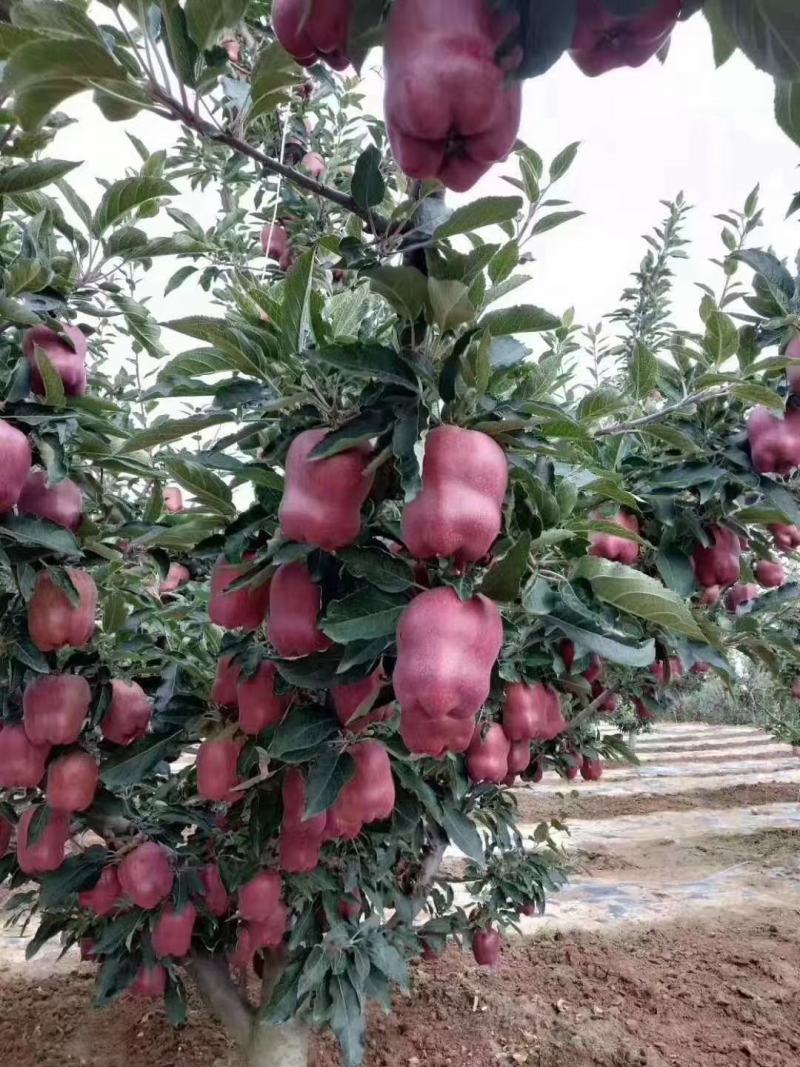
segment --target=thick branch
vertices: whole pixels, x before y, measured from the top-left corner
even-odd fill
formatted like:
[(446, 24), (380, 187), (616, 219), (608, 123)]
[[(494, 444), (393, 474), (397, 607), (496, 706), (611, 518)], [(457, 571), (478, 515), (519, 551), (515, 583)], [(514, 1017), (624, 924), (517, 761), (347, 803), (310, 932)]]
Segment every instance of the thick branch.
[(595, 432), (594, 436), (599, 437), (616, 436), (625, 433), (634, 432), (643, 427), (658, 422), (674, 413), (707, 401), (720, 398), (728, 395), (730, 391), (730, 386), (720, 388), (692, 394), (673, 404), (665, 407), (656, 412), (628, 422), (600, 429)]
[(216, 128), (166, 92), (159, 86), (151, 84), (149, 90), (152, 97), (167, 108), (172, 118), (181, 122), (208, 140), (224, 145), (258, 163), (265, 169), (280, 176), (305, 191), (328, 200), (365, 221), (376, 234), (385, 234), (389, 228), (388, 220), (360, 207), (352, 197), (312, 178), (274, 159), (253, 146), (232, 134)]
[(231, 1038), (246, 1052), (250, 1049), (253, 1041), (255, 1013), (251, 1005), (244, 1001), (230, 975), (226, 962), (220, 958), (204, 955), (194, 955), (187, 965), (187, 969), (204, 1001), (223, 1026)]

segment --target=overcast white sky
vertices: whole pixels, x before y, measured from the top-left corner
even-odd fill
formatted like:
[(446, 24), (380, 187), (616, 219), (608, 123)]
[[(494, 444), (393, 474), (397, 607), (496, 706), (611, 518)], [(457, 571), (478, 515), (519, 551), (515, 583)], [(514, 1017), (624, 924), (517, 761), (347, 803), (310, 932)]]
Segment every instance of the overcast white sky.
[[(683, 190), (694, 207), (686, 234), (692, 239), (691, 262), (682, 272), (676, 294), (678, 322), (689, 329), (697, 324), (697, 280), (716, 281), (714, 269), (704, 261), (721, 251), (714, 213), (742, 204), (754, 184), (761, 181), (767, 224), (757, 240), (761, 246), (774, 245), (780, 255), (794, 257), (798, 244), (798, 223), (783, 219), (792, 195), (800, 189), (800, 151), (780, 131), (773, 120), (771, 80), (737, 55), (720, 72), (714, 69), (708, 30), (701, 16), (677, 28), (666, 67), (654, 61), (641, 71), (618, 71), (590, 81), (566, 57), (546, 76), (526, 83), (522, 138), (548, 159), (572, 140), (583, 144), (573, 170), (559, 188), (586, 216), (536, 240), (531, 285), (513, 295), (511, 302), (533, 302), (559, 313), (574, 304), (580, 322), (593, 323), (616, 306), (621, 290), (643, 254), (642, 234), (652, 228), (664, 212), (658, 202)], [(105, 123), (85, 97), (70, 108), (81, 120), (58, 135), (55, 155), (87, 161), (69, 180), (94, 204), (100, 195), (95, 176), (117, 177), (138, 160), (124, 133), (128, 128), (153, 148), (169, 145), (179, 127), (147, 114), (125, 125)], [(160, 320), (203, 310), (190, 286), (151, 305)], [(499, 166), (464, 198), (511, 191), (500, 175), (516, 170), (511, 163)], [(203, 220), (208, 208), (199, 196), (188, 195), (179, 205)], [(380, 111), (380, 77), (374, 72), (368, 79), (370, 109)], [(166, 334), (164, 343), (178, 351), (187, 347), (175, 334)]]

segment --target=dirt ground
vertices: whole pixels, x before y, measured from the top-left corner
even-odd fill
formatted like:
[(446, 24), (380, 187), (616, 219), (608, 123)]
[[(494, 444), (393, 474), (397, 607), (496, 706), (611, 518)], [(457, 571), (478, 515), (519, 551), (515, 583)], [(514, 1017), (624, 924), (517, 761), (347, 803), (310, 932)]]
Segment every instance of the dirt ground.
[[(367, 1067), (800, 1067), (800, 831), (790, 817), (783, 825), (757, 827), (751, 819), (761, 805), (798, 803), (799, 783), (736, 784), (735, 769), (722, 775), (720, 789), (654, 796), (644, 793), (613, 797), (566, 791), (557, 796), (528, 788), (517, 793), (523, 819), (531, 823), (554, 817), (583, 820), (584, 843), (571, 853), (577, 881), (603, 892), (588, 897), (589, 914), (600, 911), (607, 925), (531, 921), (525, 937), (509, 940), (501, 965), (494, 971), (476, 968), (469, 953), (453, 949), (437, 961), (416, 965), (412, 993), (397, 995), (394, 1015), (371, 1011)], [(191, 1000), (189, 1025), (179, 1033), (169, 1027), (161, 1007), (127, 999), (102, 1013), (92, 1010), (93, 968), (66, 960), (54, 965), (42, 956), (29, 965), (20, 962), (20, 946), (9, 939), (7, 953), (0, 944), (0, 1067), (242, 1067), (239, 1055), (198, 1002)], [(615, 920), (613, 888), (665, 901), (658, 923)], [(624, 815), (645, 817), (644, 834), (628, 841), (622, 832), (591, 835), (591, 819), (611, 820)], [(686, 831), (681, 815), (737, 808), (741, 812), (728, 821), (732, 834), (714, 828), (726, 820)], [(340, 1067), (341, 1061), (331, 1038), (316, 1042), (310, 1067)], [(714, 904), (733, 873), (743, 888)], [(752, 907), (752, 888), (767, 885), (759, 907)], [(685, 884), (712, 888), (681, 896)]]
[[(398, 997), (396, 1015), (372, 1014), (367, 1067), (493, 1067), (508, 1065), (568, 1067), (785, 1067), (800, 1063), (800, 915), (781, 912), (749, 920), (743, 915), (720, 921), (642, 928), (612, 937), (588, 934), (549, 934), (509, 947), (497, 972), (480, 971), (467, 957), (453, 950), (440, 960), (417, 967), (413, 995)], [(28, 981), (17, 972), (10, 983), (0, 974), (0, 1045), (3, 1065), (22, 1067), (239, 1067), (239, 1061), (218, 1028), (193, 1004), (189, 1028), (177, 1035), (164, 1020), (163, 1011), (128, 1002), (100, 1013), (91, 1009), (92, 973), (82, 966), (74, 972)], [(338, 1054), (326, 1040), (316, 1049), (311, 1067), (339, 1067)]]
[(717, 809), (738, 808), (775, 803), (800, 803), (800, 789), (797, 784), (768, 783), (729, 786), (714, 790), (701, 790), (668, 795), (652, 795), (595, 796), (590, 793), (576, 793), (565, 786), (564, 792), (556, 795), (537, 792), (535, 786), (515, 791), (522, 822), (531, 823), (553, 819), (604, 819), (626, 815), (642, 815), (663, 810), (678, 811), (700, 808)]

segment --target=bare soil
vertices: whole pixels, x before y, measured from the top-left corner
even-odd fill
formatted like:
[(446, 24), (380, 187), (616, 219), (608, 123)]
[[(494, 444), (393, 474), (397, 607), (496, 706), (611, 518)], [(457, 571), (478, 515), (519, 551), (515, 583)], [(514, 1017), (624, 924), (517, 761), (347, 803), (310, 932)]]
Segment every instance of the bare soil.
[(515, 791), (523, 823), (532, 823), (554, 819), (603, 819), (626, 815), (643, 815), (659, 811), (679, 811), (699, 808), (722, 809), (755, 806), (774, 803), (797, 803), (800, 799), (800, 785), (788, 783), (756, 783), (758, 784), (723, 787), (717, 790), (698, 790), (679, 794), (614, 796), (604, 796), (574, 791), (565, 786), (564, 792), (556, 795), (536, 792), (536, 785)]
[[(608, 935), (546, 935), (509, 946), (497, 971), (479, 970), (467, 955), (454, 952), (416, 969), (413, 994), (398, 997), (395, 1016), (372, 1013), (366, 1067), (493, 1067), (516, 1064), (537, 1067), (782, 1067), (800, 1062), (800, 915), (783, 912), (748, 918), (742, 915), (707, 924), (669, 925)], [(3, 1064), (19, 1067), (239, 1067), (239, 1061), (217, 1026), (194, 1004), (188, 1028), (179, 1034), (170, 1029), (161, 1010), (131, 1000), (99, 1013), (90, 1009), (92, 973), (84, 967), (28, 982), (24, 972), (0, 974), (0, 1038)], [(340, 1067), (339, 1055), (327, 1039), (315, 1049), (311, 1067)]]

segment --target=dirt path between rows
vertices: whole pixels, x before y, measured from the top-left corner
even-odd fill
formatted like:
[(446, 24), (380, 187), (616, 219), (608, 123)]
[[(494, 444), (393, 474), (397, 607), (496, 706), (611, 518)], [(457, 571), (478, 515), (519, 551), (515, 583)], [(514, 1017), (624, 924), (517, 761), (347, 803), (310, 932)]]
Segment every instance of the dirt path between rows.
[(774, 803), (800, 803), (800, 788), (797, 784), (758, 783), (751, 785), (725, 786), (715, 790), (700, 790), (676, 794), (607, 796), (569, 792), (566, 785), (563, 793), (556, 795), (536, 792), (536, 786), (515, 791), (522, 821), (528, 823), (556, 819), (585, 819), (610, 818), (625, 815), (644, 815), (652, 812), (689, 810), (700, 807), (711, 809), (739, 808)]

